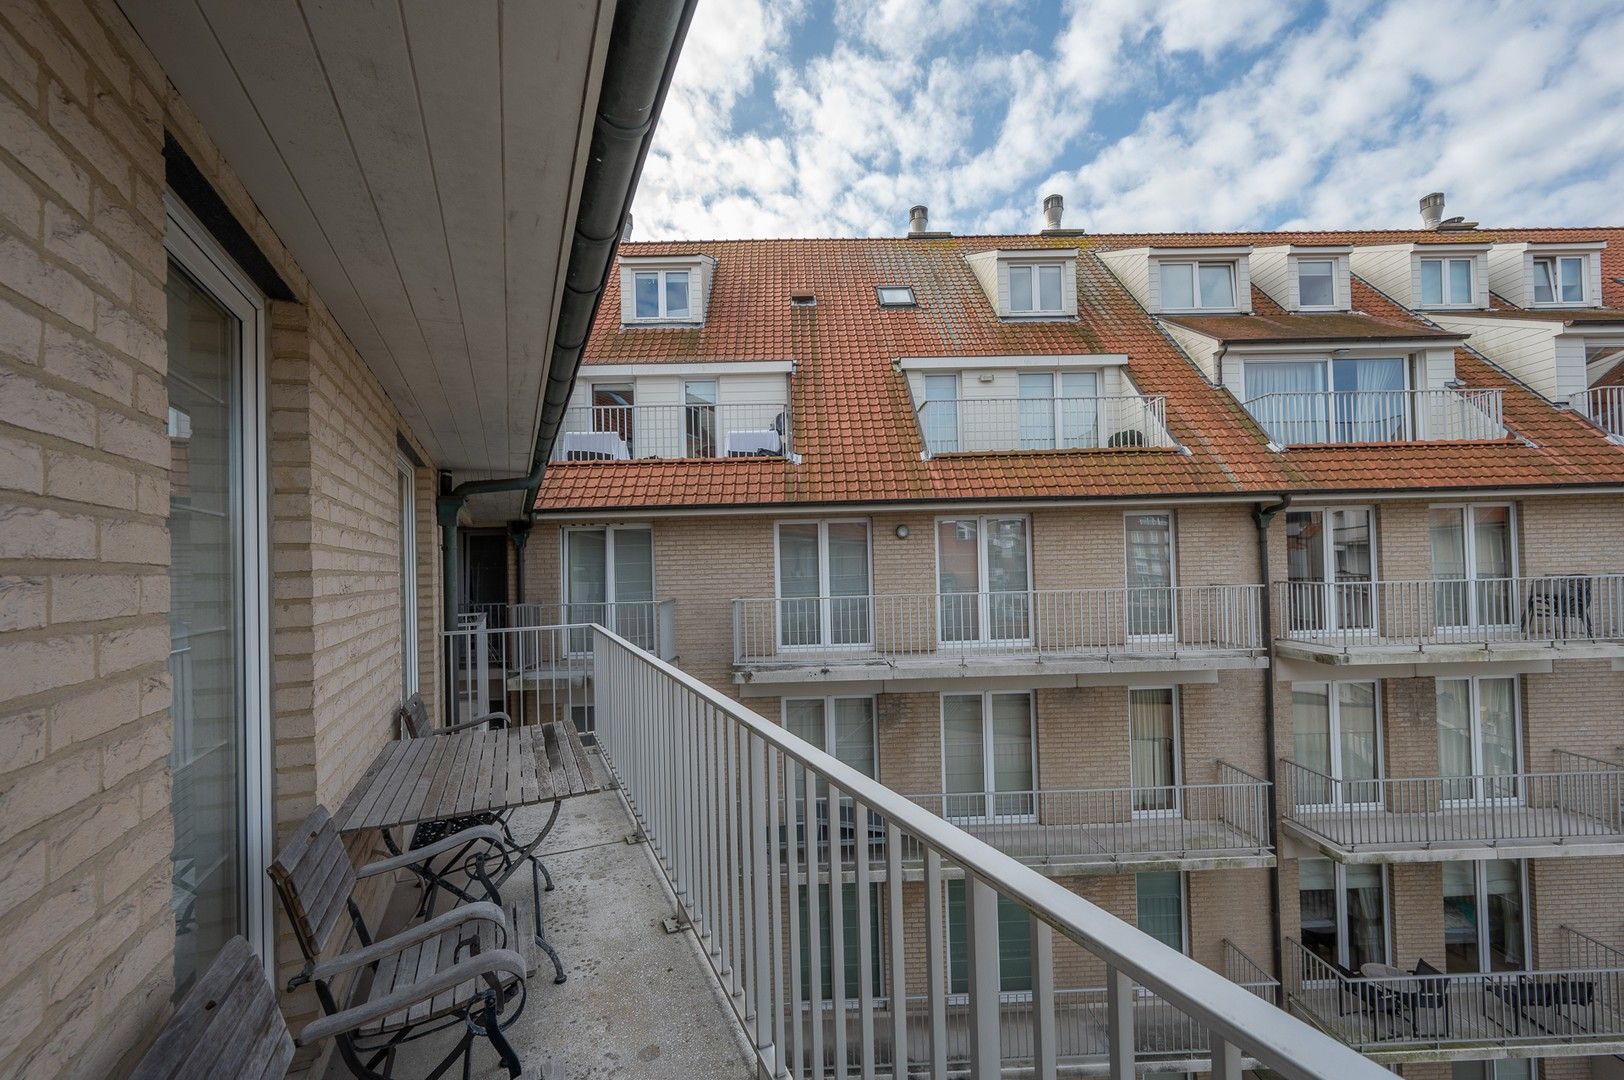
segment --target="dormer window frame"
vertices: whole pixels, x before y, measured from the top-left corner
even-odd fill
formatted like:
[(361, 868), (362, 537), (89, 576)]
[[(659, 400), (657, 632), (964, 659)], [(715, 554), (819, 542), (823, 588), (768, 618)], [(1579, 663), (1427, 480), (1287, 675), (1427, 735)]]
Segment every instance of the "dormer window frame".
[[(1154, 313), (1170, 315), (1201, 315), (1247, 313), (1252, 310), (1251, 298), (1252, 278), (1249, 265), (1252, 246), (1224, 247), (1153, 248), (1143, 249), (1148, 257), (1146, 279)], [(1170, 304), (1166, 285), (1169, 268), (1187, 266), (1191, 304)], [(1218, 303), (1223, 298), (1208, 295), (1212, 283), (1202, 284), (1202, 270), (1220, 267), (1225, 271), (1228, 281), (1228, 303)]]
[[(1074, 247), (993, 249), (966, 254), (964, 259), (998, 318), (1012, 322), (1073, 321), (1078, 317), (1077, 260), (1080, 252)], [(1015, 288), (1011, 280), (1018, 277), (1024, 279), (1023, 293), (1029, 291), (1031, 307), (1017, 308), (1013, 304)], [(1040, 307), (1045, 298), (1046, 284), (1050, 290), (1058, 282), (1058, 307)], [(1048, 272), (1051, 267), (1057, 272), (1057, 277)]]
[[(1416, 281), (1417, 285), (1416, 308), (1429, 310), (1452, 310), (1475, 309), (1481, 307), (1478, 296), (1482, 269), (1478, 252), (1464, 253), (1417, 254)], [(1466, 282), (1466, 300), (1451, 299), (1453, 293), (1450, 287), (1454, 280), (1452, 267), (1457, 264), (1465, 264), (1468, 270)], [(1428, 264), (1439, 265), (1439, 299), (1434, 302), (1426, 297)]]
[[(1591, 253), (1550, 251), (1533, 254), (1530, 263), (1529, 297), (1531, 308), (1584, 306), (1590, 303), (1589, 286)], [(1571, 298), (1564, 293), (1566, 283), (1562, 273), (1564, 263), (1573, 263), (1578, 265), (1578, 296)], [(1538, 297), (1542, 269), (1547, 271), (1546, 279), (1551, 289), (1551, 298), (1542, 300)]]
[[(1297, 298), (1297, 310), (1311, 312), (1340, 310), (1343, 306), (1338, 300), (1338, 259), (1331, 255), (1304, 255), (1293, 258), (1292, 263), (1295, 290)], [(1308, 303), (1304, 298), (1303, 289), (1304, 267), (1322, 265), (1326, 268), (1325, 276), (1330, 292), (1329, 300), (1324, 303)]]
[[(1060, 317), (1065, 313), (1064, 292), (1064, 280), (1066, 265), (1063, 260), (1033, 260), (1010, 260), (1006, 270), (1009, 281), (1009, 315), (1013, 317)], [(1024, 278), (1027, 296), (1031, 303), (1028, 307), (1016, 307), (1016, 282), (1018, 273)], [(1045, 292), (1044, 271), (1052, 271), (1052, 293), (1054, 302), (1052, 306), (1042, 303)]]
[[(1158, 259), (1157, 270), (1162, 287), (1163, 311), (1170, 313), (1232, 311), (1237, 307), (1237, 269), (1235, 260), (1181, 259)], [(1167, 304), (1167, 271), (1175, 267), (1188, 269), (1192, 304), (1185, 306), (1172, 306)], [(1202, 271), (1215, 268), (1225, 270), (1228, 278), (1228, 301), (1224, 303), (1207, 303), (1207, 288)]]
[[(704, 324), (715, 268), (715, 259), (705, 255), (622, 256), (619, 260), (621, 295), (621, 325), (626, 328), (653, 327), (692, 327)], [(650, 314), (639, 313), (639, 283), (654, 282), (655, 313)], [(675, 281), (686, 279), (687, 309), (674, 309), (670, 303), (670, 290)]]

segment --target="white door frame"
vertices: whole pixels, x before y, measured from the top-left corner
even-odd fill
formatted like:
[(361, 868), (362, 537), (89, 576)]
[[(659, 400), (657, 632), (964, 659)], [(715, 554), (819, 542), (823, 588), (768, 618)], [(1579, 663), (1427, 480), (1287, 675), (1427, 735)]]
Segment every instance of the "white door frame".
[(241, 397), (239, 415), (243, 450), (236, 479), (242, 491), (239, 552), (241, 576), (243, 678), (239, 712), (244, 724), (242, 757), (245, 879), (244, 933), (268, 973), (274, 973), (274, 932), (270, 883), (265, 872), (274, 842), (273, 791), (273, 751), (270, 698), (267, 426), (266, 422), (268, 334), (265, 296), (175, 194), (165, 191), (166, 220), (165, 245), (167, 255), (240, 322)]
[(401, 500), (402, 518), (400, 525), (402, 588), (401, 622), (402, 630), (402, 679), (403, 699), (420, 690), (420, 660), (417, 633), (419, 610), (417, 590), (418, 569), (416, 535), (416, 481), (414, 465), (402, 455), (396, 454), (396, 481)]

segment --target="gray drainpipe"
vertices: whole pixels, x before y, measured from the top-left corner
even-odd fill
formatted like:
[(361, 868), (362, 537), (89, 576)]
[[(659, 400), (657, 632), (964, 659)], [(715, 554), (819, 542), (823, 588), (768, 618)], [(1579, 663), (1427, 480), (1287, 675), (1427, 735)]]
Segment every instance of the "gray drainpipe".
[(444, 555), (445, 628), (453, 628), (458, 607), (457, 517), (470, 495), (523, 491), (526, 512), (534, 501), (573, 384), (651, 139), (697, 0), (677, 4), (658, 0), (621, 0), (616, 8), (556, 330), (543, 395), (541, 419), (530, 472), (520, 476), (463, 482), (437, 498), (437, 516), (442, 529)]
[(1264, 683), (1265, 776), (1267, 780), (1266, 811), (1268, 826), (1273, 833), (1276, 861), (1269, 874), (1270, 894), (1271, 955), (1275, 977), (1284, 985), (1282, 930), (1280, 910), (1282, 894), (1280, 878), (1280, 850), (1277, 823), (1276, 708), (1276, 659), (1269, 591), (1269, 529), (1275, 517), (1291, 505), (1292, 495), (1284, 492), (1274, 504), (1258, 504), (1252, 513), (1257, 528), (1259, 573), (1265, 589), (1261, 609), (1261, 627), (1268, 663)]

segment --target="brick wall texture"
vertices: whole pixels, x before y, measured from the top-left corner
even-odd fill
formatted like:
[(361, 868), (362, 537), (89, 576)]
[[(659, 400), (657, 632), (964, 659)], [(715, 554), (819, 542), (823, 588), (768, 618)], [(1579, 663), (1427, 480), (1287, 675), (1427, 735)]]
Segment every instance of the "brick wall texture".
[[(175, 135), (300, 301), (272, 306), (268, 377), (272, 699), (275, 810), (279, 836), (318, 800), (335, 806), (384, 739), (402, 686), (394, 444), (404, 424), (205, 133), (111, 0), (8, 0), (0, 6), (0, 1011), (0, 1076), (118, 1076), (140, 1053), (170, 1008), (174, 936), (171, 882), (168, 473), (163, 133)], [(432, 466), (416, 471), (422, 680), (434, 686), (439, 604)], [(285, 973), (292, 959), (285, 940), (278, 952)], [(311, 1007), (300, 1000), (287, 1006), (296, 1019)]]

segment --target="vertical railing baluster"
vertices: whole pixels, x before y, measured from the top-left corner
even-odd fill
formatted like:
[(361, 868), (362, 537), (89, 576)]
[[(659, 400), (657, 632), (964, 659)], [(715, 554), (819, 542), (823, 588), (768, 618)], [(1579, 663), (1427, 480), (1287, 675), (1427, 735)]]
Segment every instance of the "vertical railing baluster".
[(1135, 1080), (1135, 1055), (1133, 983), (1130, 977), (1107, 965), (1106, 976), (1108, 1059), (1110, 1080)]
[(845, 1080), (848, 1074), (847, 1037), (847, 1017), (848, 991), (845, 962), (844, 850), (841, 796), (838, 788), (829, 783), (825, 795), (829, 826), (829, 919), (831, 1012), (834, 1074), (837, 1080)]
[(891, 1004), (892, 1020), (892, 1060), (894, 1080), (903, 1080), (907, 1076), (908, 1056), (906, 953), (904, 926), (904, 885), (902, 869), (903, 834), (899, 828), (887, 821), (885, 837), (887, 920), (889, 931), (889, 980), (887, 990)]
[(963, 882), (966, 907), (965, 919), (970, 1002), (970, 1026), (971, 1076), (976, 1080), (998, 1080), (1001, 1062), (1000, 1031), (1000, 994), (1001, 986), (999, 954), (998, 895), (985, 881), (966, 868)]
[(805, 890), (807, 959), (809, 990), (809, 1020), (811, 1027), (811, 1052), (810, 1075), (822, 1076), (825, 1066), (823, 1030), (822, 935), (819, 888), (820, 866), (817, 834), (817, 780), (810, 767), (803, 767), (803, 797), (807, 826), (806, 832), (807, 874)]
[(759, 737), (748, 736), (749, 758), (750, 800), (749, 828), (750, 872), (748, 878), (751, 893), (750, 934), (754, 959), (752, 977), (756, 1046), (764, 1058), (771, 1059), (776, 1051), (772, 1020), (776, 1012), (771, 996), (771, 963), (768, 927), (773, 914), (770, 907), (770, 883), (776, 881), (776, 867), (771, 865), (768, 852), (769, 788), (765, 745)]
[(858, 955), (859, 1047), (862, 1080), (875, 1080), (873, 975), (875, 960), (872, 945), (872, 930), (878, 915), (874, 910), (870, 893), (871, 879), (869, 828), (869, 811), (865, 803), (855, 802), (854, 809), (857, 905)]
[[(791, 1009), (788, 1022), (794, 1033), (790, 1051), (791, 1073), (795, 1080), (801, 1080), (803, 1057), (812, 1068), (806, 1053), (806, 1035), (802, 1023), (802, 952), (803, 930), (800, 917), (802, 903), (797, 880), (801, 873), (802, 851), (810, 852), (810, 844), (801, 841), (798, 820), (800, 813), (794, 794), (798, 777), (804, 780), (804, 769), (786, 754), (783, 759), (782, 786), (785, 809), (788, 879), (785, 907), (788, 923), (788, 940), (785, 947), (788, 957)], [(808, 857), (807, 874), (810, 879), (811, 864)]]
[(1036, 1080), (1054, 1080), (1057, 1074), (1058, 1049), (1053, 961), (1053, 934), (1049, 923), (1031, 915), (1032, 937), (1033, 994), (1032, 1002), (1033, 1064)]
[(945, 924), (946, 916), (940, 853), (928, 847), (925, 852), (927, 978), (927, 998), (931, 1044), (932, 1077), (946, 1076), (947, 1066), (946, 1022), (947, 988)]

